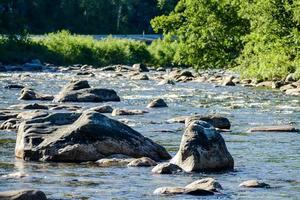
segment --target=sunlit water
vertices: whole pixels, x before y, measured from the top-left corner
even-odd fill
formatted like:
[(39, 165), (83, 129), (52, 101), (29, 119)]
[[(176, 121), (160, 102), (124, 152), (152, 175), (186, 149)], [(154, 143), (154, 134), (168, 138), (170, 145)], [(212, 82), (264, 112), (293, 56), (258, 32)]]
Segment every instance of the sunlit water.
[[(165, 121), (174, 117), (195, 114), (219, 114), (229, 118), (232, 123), (232, 133), (221, 133), (226, 141), (227, 146), (235, 161), (235, 171), (218, 174), (206, 174), (196, 173), (172, 175), (151, 175), (151, 168), (134, 168), (120, 167), (102, 168), (89, 164), (76, 164), (23, 162), (14, 158), (16, 132), (0, 131), (0, 175), (18, 172), (23, 172), (30, 176), (20, 179), (12, 179), (0, 178), (0, 191), (27, 188), (41, 189), (51, 199), (201, 199), (300, 199), (300, 135), (296, 133), (247, 133), (248, 129), (252, 126), (294, 123), (299, 129), (300, 125), (300, 98), (285, 95), (280, 92), (253, 88), (235, 87), (217, 87), (212, 84), (190, 82), (171, 85), (158, 86), (156, 81), (132, 81), (123, 77), (111, 78), (109, 73), (96, 73), (96, 77), (87, 78), (90, 84), (95, 87), (110, 88), (116, 90), (123, 100), (119, 103), (106, 103), (114, 107), (146, 110), (150, 111), (142, 116), (122, 116), (116, 118), (124, 119), (137, 131), (166, 147), (173, 156), (178, 149), (183, 131), (183, 124), (170, 124)], [(42, 93), (57, 94), (63, 85), (73, 78), (81, 79), (73, 73), (41, 73), (31, 74), (28, 78), (25, 73), (12, 73), (10, 74), (0, 74), (0, 108), (6, 108), (12, 104), (29, 103), (18, 100), (19, 90), (8, 90), (2, 88), (9, 83), (18, 83), (27, 85)], [(151, 195), (156, 188), (164, 186), (184, 186), (202, 177), (212, 177), (217, 179), (223, 187), (223, 194), (206, 197), (184, 196), (163, 197)], [(260, 179), (271, 185), (271, 189), (244, 189), (237, 186), (242, 182), (251, 179)], [(154, 97), (163, 97), (170, 107), (158, 109), (147, 109), (146, 105)], [(78, 104), (84, 107), (103, 105), (101, 103), (93, 104), (84, 104)]]

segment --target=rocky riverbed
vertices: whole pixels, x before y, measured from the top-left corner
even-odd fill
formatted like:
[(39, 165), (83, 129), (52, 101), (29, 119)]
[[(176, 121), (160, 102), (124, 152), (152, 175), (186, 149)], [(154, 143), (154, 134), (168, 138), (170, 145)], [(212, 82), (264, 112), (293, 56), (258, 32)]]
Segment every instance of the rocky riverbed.
[[(0, 72), (0, 191), (31, 189), (43, 191), (49, 199), (196, 199), (195, 195), (205, 195), (204, 199), (296, 199), (300, 193), (300, 142), (299, 138), (300, 118), (300, 100), (298, 94), (299, 82), (289, 77), (284, 81), (257, 83), (252, 80), (239, 80), (237, 76), (217, 71), (198, 74), (190, 70), (149, 70), (145, 65), (123, 66), (111, 66), (101, 69), (94, 69), (89, 66), (54, 67), (41, 65), (35, 60), (34, 69), (28, 72), (30, 65), (26, 66), (27, 71), (8, 70), (11, 66), (5, 67), (6, 72)], [(286, 87), (281, 90), (266, 90), (262, 86), (275, 88)], [(294, 90), (289, 95), (281, 91)]]

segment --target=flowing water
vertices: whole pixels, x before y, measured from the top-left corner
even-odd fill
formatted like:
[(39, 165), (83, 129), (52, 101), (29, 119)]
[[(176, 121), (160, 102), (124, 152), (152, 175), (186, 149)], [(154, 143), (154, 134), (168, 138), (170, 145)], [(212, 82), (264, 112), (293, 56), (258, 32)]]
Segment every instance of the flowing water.
[[(166, 120), (175, 117), (196, 114), (218, 114), (229, 118), (232, 123), (232, 133), (222, 133), (228, 148), (235, 161), (235, 171), (223, 173), (195, 173), (171, 175), (151, 175), (151, 168), (133, 168), (121, 167), (101, 168), (87, 163), (79, 164), (24, 162), (14, 158), (14, 149), (16, 136), (16, 132), (0, 131), (0, 176), (11, 173), (20, 172), (30, 175), (20, 179), (0, 177), (0, 191), (28, 188), (38, 189), (45, 192), (49, 199), (300, 199), (300, 133), (246, 133), (249, 128), (255, 126), (293, 123), (296, 127), (300, 128), (300, 97), (287, 96), (277, 91), (265, 90), (238, 86), (232, 87), (217, 87), (212, 84), (190, 82), (159, 86), (155, 80), (143, 81), (134, 81), (120, 77), (112, 78), (110, 73), (96, 73), (96, 77), (87, 78), (90, 84), (95, 87), (111, 88), (117, 91), (122, 100), (118, 103), (105, 103), (114, 107), (146, 110), (150, 111), (142, 116), (122, 116), (114, 118), (126, 120), (129, 125), (139, 132), (166, 147), (173, 156), (178, 149), (183, 131), (183, 124), (173, 123), (167, 123)], [(80, 79), (73, 72), (67, 73), (30, 73), (30, 77), (25, 73), (6, 73), (0, 74), (0, 108), (6, 108), (12, 104), (29, 103), (18, 100), (19, 90), (9, 90), (2, 88), (9, 83), (18, 83), (27, 85), (42, 93), (55, 94), (71, 79)], [(184, 195), (160, 197), (152, 194), (156, 188), (164, 186), (184, 186), (196, 180), (205, 177), (214, 177), (220, 182), (224, 189), (221, 194), (207, 197), (183, 196)], [(245, 189), (237, 186), (242, 182), (251, 179), (259, 179), (271, 185), (271, 189)], [(147, 109), (146, 104), (155, 97), (165, 98), (169, 106), (168, 108), (154, 109)], [(102, 103), (84, 103), (76, 105), (87, 107), (102, 105)]]

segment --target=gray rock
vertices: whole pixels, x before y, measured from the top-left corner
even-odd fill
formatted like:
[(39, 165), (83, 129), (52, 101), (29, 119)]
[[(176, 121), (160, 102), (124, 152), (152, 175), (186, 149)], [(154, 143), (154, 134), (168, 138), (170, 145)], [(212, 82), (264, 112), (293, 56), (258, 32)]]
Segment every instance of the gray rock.
[(185, 188), (190, 189), (200, 189), (209, 191), (214, 192), (218, 192), (223, 189), (220, 183), (215, 180), (216, 179), (210, 178), (205, 178), (193, 182), (186, 186), (185, 187)]
[(182, 169), (176, 165), (175, 165), (171, 163), (161, 163), (163, 164), (159, 164), (152, 169), (152, 173), (159, 174), (173, 174), (177, 173), (182, 172)]
[(150, 158), (146, 157), (142, 157), (142, 158), (135, 159), (130, 162), (127, 166), (130, 167), (148, 167), (155, 166), (158, 164), (155, 161)]
[(127, 115), (141, 115), (145, 113), (149, 113), (147, 111), (139, 110), (135, 110), (119, 109), (114, 109), (112, 113), (112, 116), (116, 116)]
[(14, 84), (11, 84), (7, 85), (3, 88), (8, 89), (22, 89), (25, 87), (22, 85)]
[(135, 64), (132, 66), (133, 70), (141, 72), (149, 72), (149, 70), (145, 64)]
[(97, 102), (116, 101), (120, 101), (120, 98), (114, 90), (98, 88), (90, 88), (90, 87), (87, 81), (72, 81), (64, 87), (60, 93), (55, 97), (54, 102)]
[(232, 76), (227, 76), (229, 77), (224, 77), (222, 83), (223, 86), (235, 86), (236, 85), (233, 81), (234, 77)]
[(100, 113), (112, 113), (113, 112), (113, 108), (111, 106), (107, 105), (103, 105), (103, 106), (94, 107), (89, 109), (89, 110), (94, 111)]
[(299, 130), (295, 127), (291, 125), (277, 125), (273, 126), (264, 126), (254, 127), (248, 130), (250, 131), (247, 132), (299, 132)]
[(35, 100), (46, 101), (50, 101), (54, 99), (54, 97), (50, 95), (46, 95), (38, 93), (37, 93), (32, 89), (28, 88), (24, 88), (21, 90), (21, 94), (19, 98), (21, 100)]
[(297, 87), (292, 84), (286, 84), (288, 85), (284, 85), (280, 87), (280, 90), (284, 92), (291, 89), (295, 89)]
[(287, 83), (296, 81), (294, 78), (294, 74), (289, 74), (285, 79), (286, 84)]
[(13, 190), (15, 191), (10, 191), (0, 192), (0, 200), (47, 200), (46, 194), (41, 191), (35, 190)]
[(0, 110), (0, 121), (7, 120), (12, 118), (16, 118), (19, 113), (19, 112), (12, 110)]
[(300, 86), (299, 88), (291, 89), (286, 90), (286, 94), (296, 96), (300, 96)]
[(234, 161), (232, 157), (228, 151), (224, 140), (220, 133), (217, 132), (214, 127), (206, 122), (202, 121), (192, 121), (188, 126), (183, 134), (179, 150), (175, 156), (170, 162), (180, 167), (184, 170), (188, 172), (209, 171), (215, 171), (232, 170), (234, 167)]
[(256, 180), (247, 180), (249, 181), (245, 181), (240, 184), (239, 187), (255, 188), (269, 188), (270, 186), (270, 185), (260, 181)]
[(48, 106), (36, 103), (31, 103), (33, 104), (23, 104), (13, 105), (8, 108), (13, 109), (18, 109), (22, 110), (27, 109), (35, 109), (48, 110)]
[(186, 117), (185, 124), (186, 128), (191, 122), (201, 120), (199, 121), (204, 121), (210, 124), (216, 128), (221, 129), (229, 129), (231, 128), (231, 124), (228, 118), (223, 117), (215, 115), (205, 116), (198, 115), (194, 116), (191, 116), (187, 118)]
[(175, 82), (173, 80), (169, 79), (165, 79), (161, 81), (157, 84), (160, 85), (175, 85)]
[(101, 167), (106, 167), (121, 166), (125, 166), (129, 164), (129, 163), (135, 159), (131, 158), (103, 158), (105, 159), (101, 159), (97, 161), (96, 160), (96, 164)]
[(52, 114), (32, 120), (26, 120), (21, 123), (18, 132), (15, 151), (16, 157), (26, 160), (55, 161), (58, 162), (72, 162), (95, 161), (116, 154), (123, 154), (135, 158), (148, 157), (156, 161), (168, 159), (171, 157), (164, 148), (122, 123), (95, 112), (86, 111), (78, 118), (79, 113), (56, 113)]
[(132, 75), (131, 80), (149, 80), (149, 77), (145, 74), (140, 74), (138, 75), (133, 76)]
[(5, 121), (1, 124), (0, 125), (0, 130), (12, 130), (10, 131), (16, 130), (18, 129), (20, 121), (19, 119), (18, 119), (13, 118), (9, 119)]
[(210, 191), (199, 189), (190, 189), (178, 187), (160, 187), (162, 188), (158, 188), (154, 191), (154, 195), (177, 195), (181, 194), (181, 195), (185, 194), (186, 195), (203, 196), (214, 195), (214, 193)]
[(147, 106), (149, 108), (155, 108), (168, 107), (168, 106), (164, 100), (159, 98), (157, 99), (155, 99), (150, 102)]

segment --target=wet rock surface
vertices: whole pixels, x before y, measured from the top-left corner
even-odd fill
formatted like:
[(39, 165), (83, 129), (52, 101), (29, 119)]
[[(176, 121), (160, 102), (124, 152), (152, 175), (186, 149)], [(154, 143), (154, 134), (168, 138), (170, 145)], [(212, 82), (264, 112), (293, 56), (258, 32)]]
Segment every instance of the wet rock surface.
[(187, 172), (198, 171), (215, 171), (232, 170), (234, 166), (234, 162), (232, 156), (228, 151), (224, 140), (222, 136), (209, 124), (203, 121), (192, 121), (188, 126), (183, 134), (179, 150), (175, 156), (170, 162), (177, 165)]
[(62, 113), (50, 114), (45, 117), (37, 118), (33, 120), (28, 120), (21, 123), (18, 132), (15, 153), (16, 157), (26, 160), (56, 161), (59, 162), (71, 162), (94, 161), (115, 154), (122, 154), (133, 157), (141, 157), (146, 156), (158, 161), (170, 158), (170, 156), (164, 148), (151, 140), (143, 136), (129, 127), (117, 121), (111, 119), (99, 113), (90, 112), (85, 112), (81, 115), (76, 113)]
[(254, 188), (270, 188), (270, 185), (258, 180), (247, 180), (249, 181), (245, 181), (240, 184), (239, 187)]
[(116, 101), (120, 101), (120, 98), (115, 91), (110, 89), (96, 88), (91, 88), (87, 81), (72, 81), (62, 89), (62, 91), (55, 97), (54, 102), (99, 102)]
[(168, 107), (168, 106), (164, 100), (159, 98), (157, 99), (155, 99), (150, 102), (147, 106), (149, 108), (159, 108)]
[(14, 190), (10, 191), (0, 192), (0, 199), (3, 200), (47, 200), (47, 198), (45, 194), (41, 191), (35, 190)]

